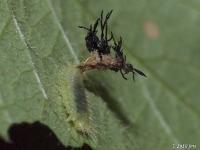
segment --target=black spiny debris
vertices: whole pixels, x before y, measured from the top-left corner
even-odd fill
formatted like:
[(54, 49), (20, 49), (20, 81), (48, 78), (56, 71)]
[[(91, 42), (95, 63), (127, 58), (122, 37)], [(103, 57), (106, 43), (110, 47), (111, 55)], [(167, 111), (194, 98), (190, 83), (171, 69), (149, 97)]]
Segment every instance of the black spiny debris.
[[(102, 10), (100, 18), (97, 18), (93, 26), (92, 23), (89, 27), (79, 26), (79, 28), (82, 28), (88, 31), (86, 37), (85, 36), (86, 47), (91, 54), (85, 61), (81, 63), (78, 67), (82, 72), (84, 72), (88, 70), (97, 69), (101, 70), (104, 69), (109, 69), (116, 72), (120, 71), (121, 74), (123, 78), (127, 80), (128, 79), (124, 76), (127, 74), (131, 72), (132, 72), (133, 76), (133, 80), (134, 78), (136, 73), (142, 76), (146, 76), (143, 72), (135, 68), (134, 68), (132, 64), (126, 62), (126, 57), (123, 53), (122, 42), (122, 37), (120, 37), (119, 41), (116, 41), (112, 32), (109, 34), (111, 35), (108, 39), (108, 21), (113, 11), (112, 10), (106, 14), (104, 19), (103, 11)], [(97, 28), (100, 23), (100, 28), (101, 32), (99, 37)], [(113, 49), (115, 55), (114, 58), (111, 54), (111, 49)]]

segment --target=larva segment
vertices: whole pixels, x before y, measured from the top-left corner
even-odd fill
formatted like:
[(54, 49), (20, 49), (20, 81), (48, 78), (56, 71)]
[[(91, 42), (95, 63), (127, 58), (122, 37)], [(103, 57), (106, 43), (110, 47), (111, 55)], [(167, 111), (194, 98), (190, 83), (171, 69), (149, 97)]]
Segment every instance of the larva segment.
[(76, 67), (78, 68), (83, 72), (87, 71), (88, 70), (98, 69), (101, 70), (105, 70), (107, 69), (114, 70), (114, 71), (121, 67), (122, 63), (121, 60), (113, 58), (110, 54), (108, 55), (102, 55), (102, 59), (99, 58), (99, 54), (96, 52), (92, 52), (90, 56), (83, 62), (79, 65)]

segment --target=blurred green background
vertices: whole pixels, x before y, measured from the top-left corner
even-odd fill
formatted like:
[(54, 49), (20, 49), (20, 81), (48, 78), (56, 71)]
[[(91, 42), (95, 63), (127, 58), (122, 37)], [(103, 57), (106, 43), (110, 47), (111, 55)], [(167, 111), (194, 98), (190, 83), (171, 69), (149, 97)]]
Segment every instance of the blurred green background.
[[(123, 0), (29, 0), (0, 0), (0, 137), (0, 141), (6, 145), (8, 139), (16, 140), (12, 137), (22, 132), (10, 132), (14, 123), (19, 126), (23, 123), (32, 127), (37, 120), (54, 134), (64, 149), (71, 148), (68, 146), (81, 147), (86, 142), (91, 149), (100, 150), (166, 150), (172, 149), (179, 144), (187, 144), (192, 149), (199, 149), (200, 133), (200, 85), (200, 0), (194, 0)], [(136, 82), (132, 81), (131, 75), (128, 76), (128, 81), (124, 80), (119, 73), (108, 71), (94, 71), (89, 73), (86, 79), (86, 90), (88, 94), (88, 100), (92, 111), (91, 114), (97, 127), (96, 140), (88, 138), (73, 132), (67, 120), (61, 104), (58, 100), (60, 96), (57, 91), (56, 82), (61, 67), (70, 67), (84, 60), (88, 55), (85, 45), (85, 32), (76, 26), (81, 25), (86, 26), (94, 22), (102, 10), (106, 11), (114, 10), (109, 23), (109, 27), (114, 33), (116, 37), (122, 36), (124, 52), (127, 56), (127, 61), (146, 73), (149, 78), (136, 77)], [(40, 137), (41, 132), (36, 130), (35, 134)], [(36, 149), (45, 149), (39, 147), (36, 142)], [(49, 141), (41, 138), (44, 143)], [(30, 128), (30, 142), (32, 136)]]

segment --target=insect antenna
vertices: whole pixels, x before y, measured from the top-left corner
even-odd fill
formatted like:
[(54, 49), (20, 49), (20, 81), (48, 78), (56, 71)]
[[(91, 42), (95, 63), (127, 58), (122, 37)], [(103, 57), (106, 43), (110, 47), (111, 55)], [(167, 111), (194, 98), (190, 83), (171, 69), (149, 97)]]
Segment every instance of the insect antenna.
[(106, 37), (105, 35), (106, 42), (107, 41), (109, 41), (113, 38), (112, 37), (108, 40), (107, 35), (108, 35), (107, 32), (108, 24), (108, 20), (110, 17), (113, 11), (112, 9), (106, 16), (106, 18), (104, 22), (104, 25), (106, 29), (105, 30)]
[(138, 73), (138, 74), (142, 76), (147, 77), (143, 72), (135, 68), (133, 68), (134, 71)]
[(104, 23), (104, 27), (107, 23), (107, 22), (111, 15), (113, 11), (112, 9), (109, 13), (107, 13)]
[(105, 40), (108, 41), (107, 36), (107, 34), (108, 26), (106, 21), (105, 32)]
[(106, 35), (105, 36), (106, 41), (108, 41), (107, 36), (107, 24), (108, 20), (110, 17), (113, 11), (112, 9), (109, 13), (108, 12), (104, 21), (103, 16), (103, 9), (101, 12), (100, 22), (101, 20), (101, 40), (103, 40), (104, 36), (104, 27), (106, 31), (105, 32)]
[(111, 39), (113, 39), (114, 45), (117, 46), (117, 44), (114, 37), (113, 32), (111, 32)]
[(117, 43), (114, 37), (112, 32), (111, 31), (111, 36), (113, 40), (114, 44), (115, 45), (111, 47), (114, 49), (114, 50), (116, 54), (115, 53), (116, 58), (120, 58), (123, 62), (124, 65), (126, 61), (126, 58), (124, 58), (125, 56), (124, 54), (123, 56), (122, 42), (122, 37), (120, 37), (120, 39)]
[(103, 18), (103, 9), (101, 12), (100, 25), (101, 23), (101, 40), (103, 40), (104, 35), (104, 31)]
[(97, 28), (100, 18), (98, 18), (95, 23), (93, 28), (93, 32), (97, 32), (96, 28)]

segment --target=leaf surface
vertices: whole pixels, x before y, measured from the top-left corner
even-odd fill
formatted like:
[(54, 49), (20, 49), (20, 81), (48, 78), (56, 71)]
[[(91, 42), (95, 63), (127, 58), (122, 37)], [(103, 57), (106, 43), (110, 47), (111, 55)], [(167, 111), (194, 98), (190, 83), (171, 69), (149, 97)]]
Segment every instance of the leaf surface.
[[(123, 1), (117, 0), (97, 1), (87, 0), (83, 1), (71, 0), (66, 1), (62, 0), (55, 1), (47, 0), (32, 0), (26, 1), (0, 0), (0, 7), (0, 115), (0, 136), (8, 139), (8, 128), (14, 123), (39, 121), (47, 125), (56, 135), (64, 145), (80, 146), (85, 142), (95, 149), (137, 149), (153, 149), (157, 150), (164, 149), (171, 149), (174, 143), (198, 144), (200, 137), (200, 111), (199, 107), (200, 61), (199, 41), (200, 37), (200, 2), (196, 0), (186, 1), (175, 0), (163, 1), (154, 0), (150, 2), (146, 0), (127, 0)], [(127, 60), (146, 73), (149, 78), (136, 77), (136, 82), (132, 81), (131, 74), (127, 82), (123, 79), (119, 73), (108, 71), (93, 71), (85, 78), (86, 90), (88, 94), (89, 106), (94, 113), (93, 117), (97, 132), (94, 138), (89, 139), (73, 132), (59, 99), (61, 99), (57, 82), (60, 78), (59, 73), (64, 66), (67, 79), (70, 75), (71, 68), (87, 57), (84, 38), (86, 32), (77, 28), (78, 25), (89, 25), (99, 16), (102, 9), (106, 11), (114, 10), (110, 22), (110, 29), (115, 33), (116, 37), (122, 36), (125, 54), (127, 55)], [(68, 94), (74, 91), (68, 90)]]

